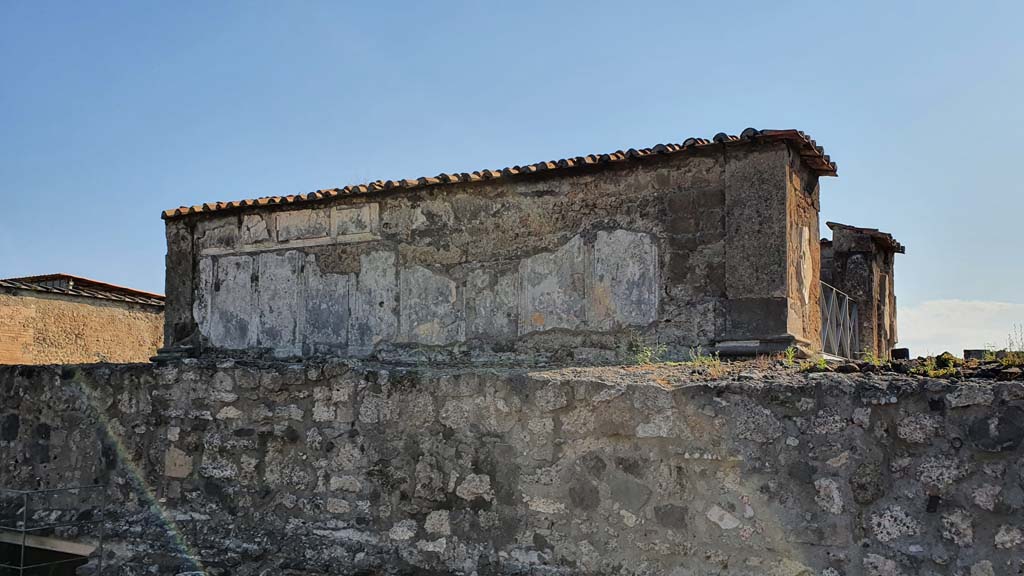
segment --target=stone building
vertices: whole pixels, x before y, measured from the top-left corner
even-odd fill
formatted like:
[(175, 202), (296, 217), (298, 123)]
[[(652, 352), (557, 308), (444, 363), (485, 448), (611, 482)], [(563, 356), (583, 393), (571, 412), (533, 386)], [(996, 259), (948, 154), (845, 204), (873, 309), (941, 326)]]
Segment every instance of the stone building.
[(848, 295), (857, 303), (856, 328), (859, 341), (858, 352), (872, 354), (881, 359), (887, 359), (898, 341), (894, 279), (894, 265), (895, 255), (905, 253), (905, 247), (894, 239), (892, 235), (875, 229), (857, 227), (828, 221), (827, 225), (832, 231), (833, 239), (821, 241), (822, 281)]
[(0, 364), (66, 364), (100, 362), (147, 362), (162, 345), (163, 296), (66, 274), (0, 279)]
[(206, 204), (165, 211), (168, 246), (166, 352), (194, 354), (221, 351), (271, 354), (281, 357), (325, 354), (398, 359), (429, 355), (477, 359), (559, 358), (576, 361), (612, 358), (630, 341), (658, 342), (677, 354), (694, 347), (744, 353), (773, 352), (795, 345), (811, 352), (820, 348), (818, 211), (819, 177), (836, 175), (836, 166), (814, 141), (798, 130), (745, 130), (740, 136), (718, 135), (712, 140), (690, 138), (686, 142), (493, 170), (369, 184), (291, 196)]

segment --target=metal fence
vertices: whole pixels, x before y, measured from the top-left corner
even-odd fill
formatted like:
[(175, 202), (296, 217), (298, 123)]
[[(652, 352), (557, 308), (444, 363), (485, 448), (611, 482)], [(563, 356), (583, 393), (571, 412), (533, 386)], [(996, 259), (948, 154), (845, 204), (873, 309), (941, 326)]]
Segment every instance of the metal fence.
[[(29, 575), (57, 573), (62, 566), (87, 563), (89, 556), (53, 551), (50, 558), (42, 558), (36, 553), (38, 541), (57, 530), (79, 530), (92, 525), (97, 525), (97, 545), (94, 551), (97, 558), (96, 570), (92, 573), (98, 576), (103, 573), (103, 554), (104, 532), (100, 508), (95, 507), (91, 513), (83, 513), (66, 504), (71, 500), (80, 500), (82, 495), (100, 489), (103, 485), (90, 485), (62, 488), (34, 490), (19, 490), (0, 488), (0, 534), (4, 535), (0, 544), (6, 549), (4, 556), (0, 558), (0, 575)], [(44, 499), (64, 499), (63, 505), (39, 506), (39, 500)], [(32, 520), (39, 511), (44, 520), (37, 524), (31, 524)]]
[(860, 349), (858, 336), (857, 303), (846, 294), (825, 282), (821, 282), (822, 293), (821, 298), (822, 350), (824, 354), (843, 358), (852, 359)]

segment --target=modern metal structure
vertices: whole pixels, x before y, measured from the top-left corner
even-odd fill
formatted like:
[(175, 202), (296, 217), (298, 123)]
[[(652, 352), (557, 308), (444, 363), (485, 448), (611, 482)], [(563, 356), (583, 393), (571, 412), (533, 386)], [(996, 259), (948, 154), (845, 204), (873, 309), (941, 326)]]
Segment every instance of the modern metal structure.
[[(94, 552), (97, 560), (95, 575), (103, 574), (104, 528), (101, 507), (80, 505), (87, 495), (101, 489), (103, 485), (89, 485), (60, 488), (33, 490), (0, 489), (0, 576), (53, 576), (74, 573), (74, 569), (89, 562), (89, 558)], [(96, 546), (68, 542), (57, 539), (52, 535), (72, 531), (78, 531), (91, 526), (96, 526)], [(43, 519), (33, 525), (33, 518)], [(54, 504), (54, 500), (61, 500), (60, 505)]]
[(822, 339), (822, 352), (827, 356), (849, 359), (853, 359), (860, 350), (858, 335), (857, 303), (846, 294), (825, 282), (821, 282), (822, 293), (820, 301), (821, 305)]

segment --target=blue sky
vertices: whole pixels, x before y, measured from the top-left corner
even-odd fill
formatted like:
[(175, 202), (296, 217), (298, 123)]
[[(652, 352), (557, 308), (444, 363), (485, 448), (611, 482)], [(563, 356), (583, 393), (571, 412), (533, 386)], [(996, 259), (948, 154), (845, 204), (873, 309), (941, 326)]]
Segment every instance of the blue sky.
[[(897, 296), (916, 326), (901, 322), (902, 340), (920, 352), (992, 343), (1024, 319), (1024, 267), (1017, 266), (1024, 198), (1015, 169), (1021, 164), (1024, 102), (1024, 3), (882, 2), (587, 2), (418, 2), (158, 3), (0, 2), (0, 277), (62, 271), (162, 292), (164, 243), (160, 210), (186, 204), (306, 191), (382, 178), (399, 178), (492, 167), (737, 132), (745, 128), (799, 128), (812, 134), (839, 164), (840, 178), (822, 180), (823, 219), (889, 230), (909, 248), (897, 265)], [(922, 330), (931, 318), (961, 318), (937, 322), (949, 335)]]

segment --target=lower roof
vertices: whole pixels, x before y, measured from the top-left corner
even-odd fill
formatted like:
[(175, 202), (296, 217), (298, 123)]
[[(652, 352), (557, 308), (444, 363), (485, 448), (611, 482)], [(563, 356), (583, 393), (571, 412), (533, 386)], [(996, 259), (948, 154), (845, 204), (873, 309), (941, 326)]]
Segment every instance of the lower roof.
[(163, 307), (165, 299), (163, 295), (143, 291), (116, 285), (69, 274), (58, 273), (43, 275), (0, 279), (0, 288), (6, 288), (42, 292), (53, 294), (91, 298)]

